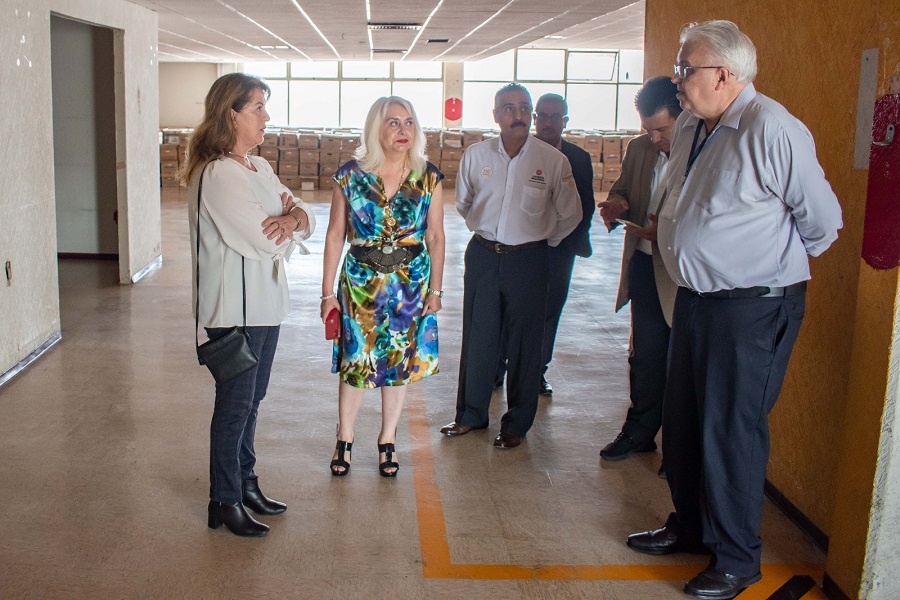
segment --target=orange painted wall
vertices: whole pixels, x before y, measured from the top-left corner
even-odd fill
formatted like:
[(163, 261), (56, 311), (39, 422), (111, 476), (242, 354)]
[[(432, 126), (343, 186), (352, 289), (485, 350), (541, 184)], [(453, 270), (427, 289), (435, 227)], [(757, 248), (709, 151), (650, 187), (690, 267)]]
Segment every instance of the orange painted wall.
[(751, 1), (685, 0), (675, 3), (664, 0), (646, 0), (645, 77), (671, 72), (679, 46), (678, 34), (683, 23), (720, 18), (734, 21), (757, 45), (759, 72), (755, 83), (757, 90), (777, 100), (809, 127), (816, 141), (819, 160), (842, 205), (844, 222), (838, 241), (822, 256), (812, 260), (812, 273), (805, 319), (779, 402), (771, 414), (772, 451), (768, 479), (826, 533), (830, 529), (835, 465), (851, 359), (851, 353), (867, 172), (852, 168), (860, 53), (867, 46), (873, 20), (872, 11), (860, 6), (850, 11), (843, 2), (760, 0)]

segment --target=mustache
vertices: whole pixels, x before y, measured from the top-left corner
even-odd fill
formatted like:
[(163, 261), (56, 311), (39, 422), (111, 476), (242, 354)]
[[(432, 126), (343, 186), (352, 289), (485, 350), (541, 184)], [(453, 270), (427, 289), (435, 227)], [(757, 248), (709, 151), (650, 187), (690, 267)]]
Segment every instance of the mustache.
[(525, 122), (521, 121), (516, 121), (510, 126), (513, 127), (519, 127), (519, 126), (523, 127), (527, 127), (527, 125)]

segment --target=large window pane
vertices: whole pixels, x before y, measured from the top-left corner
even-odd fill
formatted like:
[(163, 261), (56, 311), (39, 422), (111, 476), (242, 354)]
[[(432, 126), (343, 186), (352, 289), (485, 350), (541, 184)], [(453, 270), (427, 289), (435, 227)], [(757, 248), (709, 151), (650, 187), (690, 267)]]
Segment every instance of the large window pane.
[(297, 127), (336, 127), (339, 122), (339, 98), (340, 84), (336, 81), (290, 81), (290, 126)]
[(601, 129), (612, 130), (616, 128), (616, 111), (617, 99), (616, 84), (569, 84), (567, 100), (569, 107), (570, 120), (568, 124), (569, 128), (582, 129)]
[(271, 90), (270, 96), (266, 106), (270, 119), (267, 126), (279, 127), (288, 125), (288, 83), (284, 80), (265, 80)]
[(421, 126), (439, 128), (443, 126), (443, 86), (442, 82), (395, 81), (393, 85), (393, 95), (402, 97), (411, 102), (415, 110)]
[(517, 80), (554, 81), (564, 80), (565, 50), (559, 50), (519, 49), (517, 56)]
[(302, 61), (300, 62), (291, 62), (291, 78), (338, 78), (338, 61)]
[(442, 63), (434, 61), (403, 61), (394, 63), (394, 79), (441, 79), (443, 74)]
[(341, 115), (340, 126), (346, 128), (363, 128), (369, 108), (378, 98), (391, 95), (391, 83), (387, 81), (341, 81)]
[(634, 97), (641, 85), (620, 85), (618, 92), (618, 120), (617, 129), (627, 129), (640, 130), (641, 128), (639, 115), (634, 104)]
[(346, 78), (387, 79), (390, 75), (390, 63), (386, 61), (344, 61), (342, 64), (342, 76)]
[(464, 81), (502, 81), (507, 82), (513, 80), (514, 72), (514, 49), (479, 61), (465, 62), (463, 67)]
[(464, 82), (463, 86), (462, 123), (463, 128), (499, 129), (493, 119), (494, 94), (503, 85), (495, 82)]
[(637, 50), (621, 50), (620, 55), (619, 75), (618, 82), (623, 83), (643, 84), (643, 67), (644, 55), (643, 51)]
[(528, 82), (523, 84), (531, 96), (533, 105), (535, 105), (542, 94), (553, 93), (565, 97), (565, 84), (561, 83), (548, 83)]
[(568, 67), (567, 76), (568, 80), (610, 82), (614, 80), (616, 61), (616, 52), (570, 52), (568, 56)]
[(287, 76), (286, 62), (252, 62), (243, 64), (243, 72), (265, 78), (273, 77), (274, 78), (283, 78)]

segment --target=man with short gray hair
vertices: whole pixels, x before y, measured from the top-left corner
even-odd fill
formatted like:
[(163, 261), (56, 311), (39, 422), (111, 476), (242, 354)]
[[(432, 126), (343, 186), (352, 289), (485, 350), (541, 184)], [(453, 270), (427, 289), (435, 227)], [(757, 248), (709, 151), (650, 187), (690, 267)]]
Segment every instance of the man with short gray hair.
[(638, 552), (661, 555), (677, 552), (712, 553), (710, 565), (685, 585), (684, 592), (705, 600), (728, 600), (761, 579), (759, 531), (769, 444), (767, 417), (778, 396), (804, 313), (806, 281), (811, 277), (807, 255), (818, 256), (834, 242), (841, 224), (841, 209), (816, 157), (814, 142), (807, 128), (778, 103), (756, 92), (752, 82), (756, 72), (756, 50), (751, 40), (730, 21), (712, 21), (683, 28), (674, 79), (683, 111), (675, 123), (667, 179), (667, 198), (658, 216), (658, 245), (667, 270), (679, 287), (675, 301), (663, 413), (663, 453), (674, 510), (663, 528), (629, 536), (628, 545)]

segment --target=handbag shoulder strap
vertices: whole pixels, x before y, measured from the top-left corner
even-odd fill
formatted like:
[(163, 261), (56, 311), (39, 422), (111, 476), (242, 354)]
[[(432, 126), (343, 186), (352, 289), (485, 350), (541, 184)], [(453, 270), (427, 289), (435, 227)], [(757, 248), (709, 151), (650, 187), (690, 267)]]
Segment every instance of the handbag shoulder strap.
[[(200, 207), (202, 195), (202, 186), (203, 176), (206, 166), (204, 166), (200, 174), (198, 185), (197, 202), (198, 206), (197, 213), (196, 258), (197, 256), (196, 276), (195, 280), (196, 284), (195, 311), (195, 338), (196, 346), (199, 347), (199, 304), (200, 286), (199, 282), (200, 264)], [(244, 258), (242, 255), (242, 305), (243, 327), (246, 328), (246, 296), (244, 264)]]

